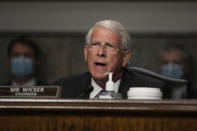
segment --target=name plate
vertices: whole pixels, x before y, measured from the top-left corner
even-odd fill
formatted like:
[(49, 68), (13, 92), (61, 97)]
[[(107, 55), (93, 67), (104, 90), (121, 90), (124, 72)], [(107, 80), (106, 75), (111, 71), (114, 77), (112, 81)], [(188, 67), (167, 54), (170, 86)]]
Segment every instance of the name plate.
[(61, 87), (59, 86), (0, 86), (0, 97), (7, 98), (25, 98), (23, 97), (28, 98), (56, 98), (60, 97), (61, 93)]

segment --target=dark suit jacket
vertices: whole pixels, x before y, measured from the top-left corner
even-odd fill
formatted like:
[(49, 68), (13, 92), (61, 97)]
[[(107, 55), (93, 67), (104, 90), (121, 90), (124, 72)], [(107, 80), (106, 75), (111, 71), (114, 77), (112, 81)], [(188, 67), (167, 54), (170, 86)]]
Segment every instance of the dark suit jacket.
[(188, 99), (197, 99), (197, 88), (194, 87), (190, 81), (188, 84), (188, 88), (187, 92), (188, 96)]
[[(130, 87), (155, 87), (160, 88), (163, 92), (163, 97), (166, 98), (167, 98), (166, 92), (167, 93), (166, 89), (167, 83), (155, 78), (153, 78), (149, 76), (135, 72), (126, 69), (123, 74), (121, 78), (121, 81), (120, 86), (118, 92), (122, 94), (124, 99), (128, 98), (127, 97), (127, 91), (128, 91)], [(91, 92), (86, 93), (86, 91), (89, 85), (91, 85), (91, 76), (89, 72), (88, 72), (75, 76), (67, 78), (60, 79), (53, 83), (53, 85), (60, 85), (63, 87), (62, 92), (62, 98), (87, 98), (88, 100), (90, 93)], [(81, 96), (83, 97), (80, 97)]]

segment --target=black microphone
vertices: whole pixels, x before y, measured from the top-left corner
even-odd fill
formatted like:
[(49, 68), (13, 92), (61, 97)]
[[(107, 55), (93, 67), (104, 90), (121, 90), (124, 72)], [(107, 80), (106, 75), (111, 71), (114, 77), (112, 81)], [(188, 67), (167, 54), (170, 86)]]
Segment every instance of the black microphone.
[(93, 86), (89, 85), (83, 93), (76, 98), (80, 98), (91, 92), (93, 90)]

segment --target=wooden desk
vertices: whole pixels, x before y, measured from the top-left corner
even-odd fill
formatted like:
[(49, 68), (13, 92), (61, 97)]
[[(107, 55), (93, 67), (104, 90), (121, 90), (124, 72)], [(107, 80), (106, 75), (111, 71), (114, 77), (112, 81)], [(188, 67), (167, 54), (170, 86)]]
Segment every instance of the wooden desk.
[(71, 131), (76, 131), (80, 130), (89, 131), (99, 131), (103, 130), (112, 131), (197, 131), (197, 101), (193, 100), (171, 101), (161, 100), (163, 101), (144, 101), (122, 100), (77, 100), (55, 99), (0, 99), (0, 130), (3, 131)]

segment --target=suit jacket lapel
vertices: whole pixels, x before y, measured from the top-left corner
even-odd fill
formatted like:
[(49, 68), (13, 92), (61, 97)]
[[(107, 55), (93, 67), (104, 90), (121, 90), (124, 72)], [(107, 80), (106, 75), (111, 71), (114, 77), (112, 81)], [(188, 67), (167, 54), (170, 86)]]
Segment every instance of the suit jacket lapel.
[(85, 75), (85, 79), (84, 77), (83, 82), (82, 80), (80, 85), (82, 89), (81, 94), (84, 94), (79, 98), (88, 99), (89, 99), (90, 95), (90, 92), (87, 93), (87, 90), (88, 88), (91, 84), (91, 76), (89, 72)]

